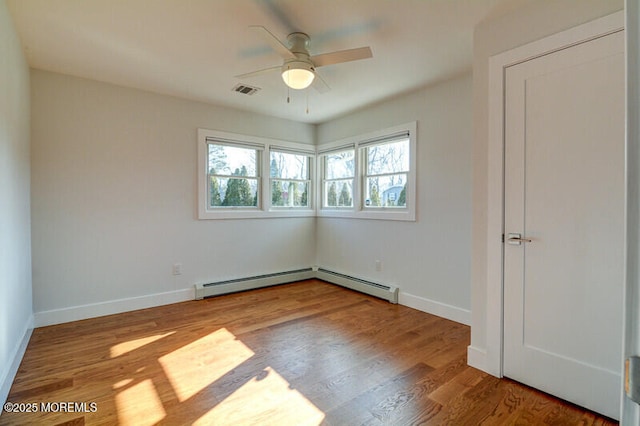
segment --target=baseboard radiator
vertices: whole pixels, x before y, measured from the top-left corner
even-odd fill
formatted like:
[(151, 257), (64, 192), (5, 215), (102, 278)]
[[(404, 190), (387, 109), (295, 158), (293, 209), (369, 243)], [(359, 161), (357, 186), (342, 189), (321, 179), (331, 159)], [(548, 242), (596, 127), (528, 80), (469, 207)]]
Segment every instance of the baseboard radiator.
[(315, 277), (322, 280), (351, 289), (363, 293), (386, 300), (397, 305), (398, 301), (398, 288), (394, 286), (390, 286), (377, 283), (354, 277), (318, 267)]
[(277, 273), (256, 276), (195, 285), (195, 299), (200, 300), (209, 297), (261, 288), (269, 286), (284, 284), (292, 282), (315, 278), (363, 293), (386, 300), (394, 304), (398, 304), (398, 288), (369, 281), (318, 267), (313, 267)]
[(195, 284), (195, 299), (198, 300), (208, 297), (238, 292), (303, 280), (315, 278), (316, 272), (311, 268), (305, 268), (296, 270), (250, 277), (203, 284)]

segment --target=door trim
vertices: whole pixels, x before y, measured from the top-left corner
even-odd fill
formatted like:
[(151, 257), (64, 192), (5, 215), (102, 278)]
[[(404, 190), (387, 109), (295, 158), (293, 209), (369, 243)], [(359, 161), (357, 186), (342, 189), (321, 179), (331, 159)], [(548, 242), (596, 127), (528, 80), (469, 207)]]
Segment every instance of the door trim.
[[(638, 262), (640, 255), (640, 220), (638, 216), (638, 207), (640, 201), (640, 84), (636, 77), (640, 71), (640, 0), (626, 0), (625, 5), (626, 14), (627, 60), (627, 223), (627, 240), (626, 261), (627, 273), (624, 315), (625, 319), (623, 356), (626, 357), (640, 354), (640, 269)], [(640, 405), (630, 400), (623, 392), (622, 401), (621, 425), (640, 425)]]
[(623, 30), (624, 26), (624, 10), (615, 13), (499, 54), (489, 58), (489, 119), (487, 200), (488, 212), (487, 222), (486, 329), (486, 354), (482, 360), (482, 352), (475, 348), (474, 361), (475, 366), (497, 377), (503, 377), (503, 308), (504, 304), (503, 291), (503, 274), (504, 246), (502, 240), (504, 231), (504, 79), (506, 68), (545, 55), (600, 37)]

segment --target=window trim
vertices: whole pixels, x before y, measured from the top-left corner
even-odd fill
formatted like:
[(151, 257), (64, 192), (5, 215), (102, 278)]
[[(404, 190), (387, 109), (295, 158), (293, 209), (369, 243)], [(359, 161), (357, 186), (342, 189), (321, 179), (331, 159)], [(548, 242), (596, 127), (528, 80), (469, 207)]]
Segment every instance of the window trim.
[[(316, 187), (313, 178), (315, 174), (316, 152), (314, 146), (300, 143), (285, 141), (199, 128), (197, 138), (197, 157), (198, 161), (197, 172), (197, 189), (198, 219), (241, 219), (279, 217), (312, 217), (316, 216), (315, 205), (315, 197)], [(216, 141), (221, 144), (255, 149), (260, 151), (258, 168), (259, 172), (258, 180), (259, 190), (257, 207), (226, 207), (213, 210), (208, 207), (208, 185), (207, 181), (208, 171), (208, 143)], [(270, 153), (272, 148), (276, 151), (294, 153), (311, 157), (309, 173), (311, 181), (310, 189), (312, 193), (309, 198), (310, 204), (309, 208), (293, 207), (272, 207), (270, 196), (270, 176), (269, 169)]]
[[(332, 217), (407, 221), (416, 221), (417, 203), (416, 191), (417, 183), (417, 121), (400, 125), (361, 135), (351, 137), (322, 145), (318, 147), (318, 161), (320, 165), (316, 179), (319, 188), (316, 198), (318, 217)], [(365, 148), (387, 140), (392, 141), (394, 137), (404, 133), (408, 133), (409, 143), (409, 169), (407, 173), (406, 208), (392, 207), (386, 207), (366, 208), (363, 197), (366, 174), (366, 165), (363, 160)], [(329, 153), (351, 148), (355, 148), (355, 174), (353, 192), (354, 206), (350, 208), (328, 208), (323, 206), (322, 197), (325, 161), (323, 157)]]

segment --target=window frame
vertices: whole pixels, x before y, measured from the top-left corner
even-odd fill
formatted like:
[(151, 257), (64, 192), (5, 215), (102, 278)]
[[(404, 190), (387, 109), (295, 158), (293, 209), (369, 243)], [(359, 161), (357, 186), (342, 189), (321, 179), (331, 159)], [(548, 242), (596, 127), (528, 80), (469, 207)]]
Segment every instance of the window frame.
[[(376, 173), (369, 173), (369, 149), (375, 147), (387, 145), (404, 141), (410, 142), (408, 135), (399, 134), (401, 135), (393, 135), (380, 141), (376, 141), (369, 143), (361, 144), (360, 148), (362, 152), (361, 156), (363, 165), (362, 186), (362, 206), (364, 210), (378, 211), (383, 209), (398, 210), (407, 208), (406, 197), (405, 200), (405, 206), (379, 206), (367, 205), (366, 201), (367, 189), (367, 180), (371, 178), (383, 178), (392, 176), (403, 175), (405, 176), (405, 189), (409, 181), (410, 164), (408, 164), (408, 169), (394, 172)], [(409, 161), (411, 157), (410, 144), (409, 144)], [(383, 196), (383, 192), (378, 195)], [(406, 188), (405, 190), (405, 198), (406, 196)]]
[[(417, 122), (408, 123), (353, 137), (325, 144), (318, 147), (318, 162), (320, 166), (316, 180), (318, 185), (322, 185), (318, 193), (317, 205), (318, 217), (332, 217), (407, 221), (416, 221), (417, 203), (416, 191), (417, 185)], [(367, 171), (365, 151), (367, 147), (380, 144), (386, 141), (391, 142), (399, 138), (404, 134), (409, 140), (409, 169), (407, 173), (406, 192), (406, 207), (367, 207), (364, 200)], [(349, 147), (355, 147), (355, 177), (353, 187), (353, 208), (335, 207), (325, 207), (323, 203), (324, 179), (325, 173), (326, 155), (334, 152), (338, 152)]]
[[(313, 153), (303, 152), (284, 147), (274, 145), (270, 147), (268, 154), (269, 172), (268, 198), (271, 211), (298, 211), (313, 210), (315, 189), (314, 180), (315, 150)], [(275, 177), (271, 176), (271, 154), (274, 153), (289, 154), (307, 157), (307, 179), (286, 179), (282, 177)], [(272, 205), (273, 199), (273, 182), (286, 182), (307, 183), (307, 206), (290, 206), (286, 205), (282, 206), (278, 206)]]
[[(317, 180), (320, 187), (319, 190), (320, 200), (318, 201), (318, 205), (321, 210), (330, 211), (353, 211), (357, 205), (356, 191), (358, 171), (358, 156), (356, 147), (352, 144), (344, 146), (342, 146), (323, 152), (320, 159), (318, 160), (321, 164), (321, 175)], [(336, 153), (345, 152), (353, 150), (354, 166), (353, 177), (339, 178), (327, 178), (327, 156)], [(345, 181), (347, 180), (351, 180), (352, 192), (352, 206), (325, 206), (324, 201), (326, 198), (326, 182), (332, 182)]]
[[(197, 157), (198, 161), (197, 174), (198, 180), (197, 187), (198, 219), (204, 220), (211, 219), (241, 219), (279, 217), (312, 217), (316, 215), (315, 206), (315, 171), (316, 155), (315, 146), (299, 143), (238, 134), (199, 128), (197, 139)], [(230, 206), (209, 208), (209, 198), (208, 147), (210, 143), (254, 149), (258, 150), (257, 170), (258, 188), (258, 206)], [(309, 175), (310, 181), (308, 198), (309, 202), (309, 207), (271, 207), (270, 151), (286, 152), (309, 157)]]
[[(257, 146), (246, 144), (239, 144), (235, 142), (222, 140), (207, 140), (206, 148), (210, 145), (215, 145), (250, 150), (254, 151), (256, 156), (255, 161), (255, 166), (256, 172), (255, 176), (247, 176), (244, 178), (256, 181), (257, 204), (254, 206), (218, 206), (214, 208), (211, 208), (209, 200), (210, 189), (209, 186), (211, 176), (221, 179), (228, 179), (229, 183), (233, 179), (242, 179), (237, 176), (232, 174), (228, 175), (220, 173), (209, 174), (209, 165), (207, 161), (206, 179), (207, 191), (206, 203), (207, 208), (214, 211), (221, 210), (248, 210), (253, 211), (261, 208), (262, 198), (260, 193), (261, 185), (261, 157), (264, 155), (262, 146)], [(207, 148), (207, 160), (209, 159), (209, 153)]]

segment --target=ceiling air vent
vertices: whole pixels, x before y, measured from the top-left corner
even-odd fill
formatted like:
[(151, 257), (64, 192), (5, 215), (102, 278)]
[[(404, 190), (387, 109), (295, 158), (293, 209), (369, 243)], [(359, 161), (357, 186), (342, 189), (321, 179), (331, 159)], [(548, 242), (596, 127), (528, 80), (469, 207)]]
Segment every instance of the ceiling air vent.
[(256, 92), (260, 90), (260, 88), (250, 86), (241, 84), (237, 84), (232, 90), (236, 92), (248, 95), (252, 95), (256, 93)]

